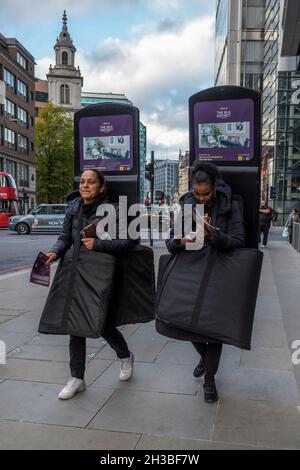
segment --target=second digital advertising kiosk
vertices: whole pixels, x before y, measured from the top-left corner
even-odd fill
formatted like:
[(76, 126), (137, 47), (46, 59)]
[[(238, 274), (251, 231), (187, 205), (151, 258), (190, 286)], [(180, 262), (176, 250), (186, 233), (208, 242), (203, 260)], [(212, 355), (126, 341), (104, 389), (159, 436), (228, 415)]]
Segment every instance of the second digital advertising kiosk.
[(250, 248), (258, 248), (258, 216), (260, 197), (261, 142), (261, 94), (253, 90), (236, 86), (219, 86), (202, 91), (191, 96), (189, 100), (190, 159), (190, 166), (196, 160), (213, 162), (219, 168), (225, 181), (231, 186), (232, 194), (241, 197), (246, 229), (246, 246)]

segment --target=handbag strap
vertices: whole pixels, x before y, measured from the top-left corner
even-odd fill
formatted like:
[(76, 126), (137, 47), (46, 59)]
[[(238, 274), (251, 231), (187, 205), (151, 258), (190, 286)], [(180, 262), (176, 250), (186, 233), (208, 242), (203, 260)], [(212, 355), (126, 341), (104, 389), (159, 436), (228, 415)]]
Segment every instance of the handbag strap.
[(197, 327), (198, 325), (199, 314), (200, 314), (204, 300), (207, 288), (210, 280), (211, 274), (217, 259), (217, 251), (211, 247), (205, 248), (210, 250), (207, 256), (206, 263), (202, 279), (200, 283), (196, 300), (191, 320), (191, 327)]
[[(181, 254), (175, 254), (171, 256), (167, 263), (165, 267), (165, 269), (162, 275), (161, 284), (159, 294), (156, 299), (156, 306), (159, 304), (160, 299), (162, 294), (164, 290), (165, 285), (168, 279), (169, 275), (177, 260), (180, 255)], [(156, 307), (155, 306), (155, 311), (156, 309)]]
[(76, 276), (77, 270), (77, 262), (79, 254), (80, 248), (81, 238), (80, 233), (82, 218), (82, 207), (80, 207), (77, 219), (77, 224), (76, 235), (75, 239), (72, 259), (71, 263), (67, 294), (64, 306), (63, 314), (62, 319), (62, 326), (66, 326), (68, 322), (69, 310), (70, 304), (74, 290), (74, 284)]

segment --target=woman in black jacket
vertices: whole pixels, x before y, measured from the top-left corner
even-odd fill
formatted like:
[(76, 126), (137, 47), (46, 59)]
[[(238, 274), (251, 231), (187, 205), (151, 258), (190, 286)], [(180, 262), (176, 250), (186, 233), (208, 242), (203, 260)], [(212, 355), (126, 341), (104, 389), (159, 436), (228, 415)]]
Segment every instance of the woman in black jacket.
[[(238, 202), (232, 200), (230, 187), (223, 181), (216, 166), (210, 163), (202, 162), (196, 162), (192, 170), (192, 190), (181, 197), (180, 202), (183, 218), (184, 206), (189, 203), (194, 209), (197, 204), (204, 204), (204, 219), (212, 226), (220, 229), (215, 231), (204, 225), (204, 246), (211, 245), (220, 250), (230, 250), (243, 247), (245, 242), (244, 225), (240, 208)], [(215, 383), (215, 375), (218, 369), (222, 350), (222, 342), (208, 342), (195, 333), (184, 331), (158, 321), (157, 324), (159, 333), (179, 339), (190, 340), (202, 358), (194, 371), (194, 377), (200, 377), (205, 375), (204, 388), (204, 397), (206, 402), (212, 403), (218, 400), (218, 395)], [(174, 229), (172, 228), (170, 235), (170, 239), (165, 242), (170, 253), (177, 253), (184, 251), (187, 243), (193, 243), (190, 236), (186, 235), (179, 239), (174, 238)], [(196, 231), (196, 222), (193, 216), (193, 231)]]
[[(79, 235), (79, 230), (90, 224), (96, 217), (97, 208), (102, 204), (107, 203), (105, 181), (102, 173), (97, 170), (86, 170), (81, 174), (79, 187), (80, 197), (75, 198), (70, 204), (67, 211), (64, 222), (62, 232), (57, 241), (47, 254), (49, 263), (53, 262), (64, 255), (67, 250), (76, 242), (76, 239)], [(73, 397), (76, 393), (85, 389), (85, 383), (84, 379), (86, 356), (86, 338), (84, 337), (71, 335), (69, 344), (70, 358), (70, 366), (71, 376), (68, 382), (58, 395), (59, 399), (67, 399)], [(118, 329), (111, 325), (106, 325), (102, 336), (115, 351), (120, 361), (120, 380), (128, 380), (132, 377), (134, 356), (129, 350), (126, 341)], [(81, 239), (81, 245), (90, 251), (98, 251), (114, 255), (128, 251), (133, 247), (134, 242), (127, 239), (107, 239), (89, 238), (85, 237)], [(80, 227), (78, 228), (79, 212), (82, 214)]]

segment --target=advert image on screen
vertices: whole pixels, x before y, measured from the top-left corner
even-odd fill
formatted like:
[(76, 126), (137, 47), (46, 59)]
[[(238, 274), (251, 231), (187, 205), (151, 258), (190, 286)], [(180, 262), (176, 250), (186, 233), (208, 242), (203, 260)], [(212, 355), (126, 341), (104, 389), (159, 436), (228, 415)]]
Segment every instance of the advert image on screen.
[(199, 148), (229, 148), (231, 147), (250, 148), (250, 122), (227, 122), (225, 123), (205, 123), (199, 124)]
[(207, 101), (199, 102), (194, 105), (194, 137), (196, 158), (200, 160), (213, 161), (248, 161), (252, 159), (254, 155), (254, 106), (252, 101), (247, 98), (233, 100)]
[(131, 169), (130, 135), (121, 135), (117, 136), (86, 137), (83, 138), (83, 161), (93, 161), (97, 164), (97, 168), (109, 171), (125, 171)]

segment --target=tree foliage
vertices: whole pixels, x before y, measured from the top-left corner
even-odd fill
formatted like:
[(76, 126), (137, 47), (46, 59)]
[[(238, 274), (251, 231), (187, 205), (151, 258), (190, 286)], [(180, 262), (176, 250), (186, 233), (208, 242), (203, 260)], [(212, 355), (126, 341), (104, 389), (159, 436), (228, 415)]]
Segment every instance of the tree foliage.
[(66, 113), (64, 109), (49, 103), (46, 107), (39, 110), (38, 118), (36, 120), (36, 161), (37, 183), (37, 197), (38, 203), (63, 203), (66, 195), (71, 191), (73, 186), (74, 164), (73, 118)]

